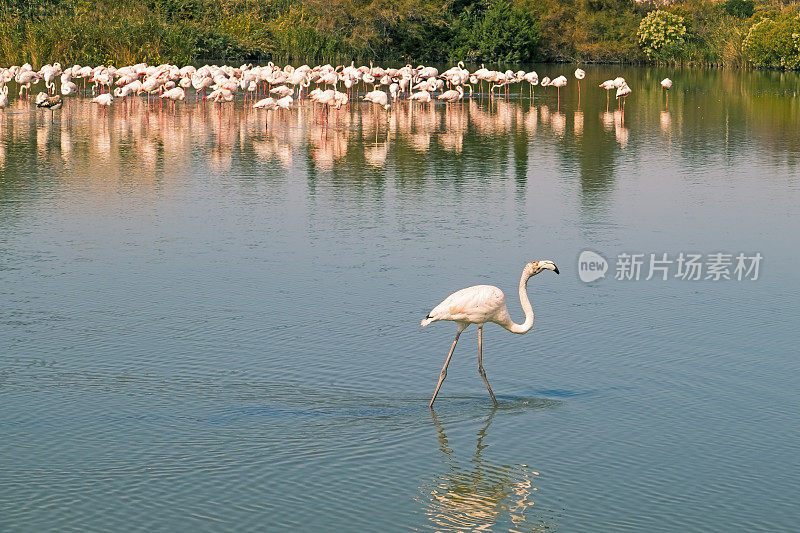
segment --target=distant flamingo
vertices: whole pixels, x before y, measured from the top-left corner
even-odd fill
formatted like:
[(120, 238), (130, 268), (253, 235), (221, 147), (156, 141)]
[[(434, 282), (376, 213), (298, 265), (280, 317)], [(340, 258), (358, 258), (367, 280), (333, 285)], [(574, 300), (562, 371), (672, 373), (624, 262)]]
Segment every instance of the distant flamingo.
[(388, 102), (388, 96), (386, 92), (379, 90), (374, 90), (367, 93), (363, 98), (364, 100), (369, 101), (382, 107), (386, 110), (389, 110), (391, 106)]
[(562, 75), (550, 81), (550, 85), (557, 87), (557, 108), (560, 108), (560, 88), (567, 85), (567, 78)]
[(539, 79), (538, 75), (536, 71), (532, 71), (525, 74), (524, 78), (529, 84), (529, 96), (533, 99), (533, 87), (539, 84)]
[(607, 110), (608, 112), (609, 103), (609, 99), (610, 91), (615, 89), (617, 88), (615, 84), (614, 80), (607, 80), (600, 84), (599, 83), (599, 87), (605, 89), (607, 92)]
[(574, 75), (577, 80), (578, 89), (579, 93), (579, 103), (580, 101), (581, 90), (580, 87), (580, 80), (581, 80), (585, 78), (585, 71), (579, 68), (575, 70)]
[(623, 85), (618, 88), (616, 94), (617, 99), (621, 101), (622, 110), (624, 114), (625, 101), (626, 97), (632, 92), (630, 88), (624, 81)]
[(666, 99), (666, 104), (668, 107), (668, 93), (671, 88), (672, 88), (673, 84), (672, 80), (668, 78), (664, 78), (660, 83), (662, 87), (665, 91)]
[(415, 93), (409, 96), (409, 100), (414, 101), (418, 101), (424, 103), (428, 103), (432, 100), (430, 93), (426, 90), (422, 90), (422, 91)]
[(440, 374), (437, 386), (428, 407), (432, 407), (447, 373), (447, 368), (461, 333), (471, 324), (476, 324), (478, 328), (478, 370), (496, 406), (497, 402), (488, 381), (482, 362), (482, 329), (486, 322), (494, 322), (513, 333), (524, 334), (532, 328), (534, 321), (534, 314), (527, 292), (528, 279), (546, 269), (559, 273), (555, 264), (548, 259), (526, 263), (519, 284), (519, 296), (526, 320), (521, 324), (514, 323), (508, 312), (504, 294), (498, 287), (487, 285), (479, 285), (463, 289), (450, 295), (432, 310), (421, 323), (422, 328), (435, 321), (445, 320), (457, 322), (457, 333)]
[(45, 108), (51, 110), (51, 124), (53, 121), (54, 110), (61, 108), (63, 103), (61, 96), (57, 95), (49, 97), (47, 93), (42, 92), (37, 95), (36, 102), (36, 106), (40, 108)]
[(101, 107), (103, 117), (105, 112), (105, 108), (111, 106), (114, 100), (111, 93), (104, 93), (93, 98), (91, 102), (96, 103)]

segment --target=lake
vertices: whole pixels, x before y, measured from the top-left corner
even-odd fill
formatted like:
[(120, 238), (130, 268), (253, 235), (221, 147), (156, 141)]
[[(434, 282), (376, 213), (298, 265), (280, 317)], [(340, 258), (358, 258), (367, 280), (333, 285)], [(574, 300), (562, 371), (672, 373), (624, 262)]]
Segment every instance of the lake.
[[(800, 410), (798, 227), (800, 223), (800, 76), (789, 73), (589, 66), (579, 94), (569, 65), (536, 65), (540, 75), (569, 77), (558, 102), (555, 89), (515, 87), (508, 99), (477, 95), (456, 105), (396, 103), (389, 112), (365, 102), (330, 111), (326, 125), (309, 101), (286, 113), (257, 111), (241, 100), (226, 104), (122, 102), (103, 112), (87, 98), (72, 98), (53, 115), (15, 97), (0, 117), (0, 529), (6, 531), (431, 531), (794, 531), (799, 520)], [(544, 271), (527, 284), (537, 318), (532, 331), (519, 337), (491, 323), (484, 329), (483, 364), (500, 405), (494, 407), (477, 370), (477, 333), (471, 326), (462, 335), (433, 411), (427, 406), (457, 327), (448, 322), (418, 325), (432, 308), (454, 290), (484, 282), (504, 289), (513, 319), (523, 321), (516, 288), (526, 261), (552, 259), (562, 274)], [(632, 88), (623, 113), (597, 84), (620, 74)], [(608, 262), (604, 278), (582, 282), (578, 258), (586, 250)], [(700, 280), (681, 274), (678, 257), (700, 256)], [(676, 82), (667, 100), (658, 82), (667, 75)], [(626, 257), (641, 261), (639, 274), (625, 269)], [(751, 261), (736, 271), (739, 255)]]

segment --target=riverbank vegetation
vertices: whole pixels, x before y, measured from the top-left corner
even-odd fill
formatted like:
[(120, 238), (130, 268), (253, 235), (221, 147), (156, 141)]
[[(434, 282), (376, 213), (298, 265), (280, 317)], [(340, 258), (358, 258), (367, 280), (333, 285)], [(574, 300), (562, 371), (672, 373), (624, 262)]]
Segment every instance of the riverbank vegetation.
[(36, 67), (49, 62), (96, 64), (148, 62), (194, 63), (208, 60), (253, 61), (367, 60), (424, 62), (523, 63), (535, 61), (607, 62), (665, 62), (800, 69), (800, 3), (771, 0), (692, 0), (652, 3), (627, 0), (0, 0), (0, 65), (30, 62)]

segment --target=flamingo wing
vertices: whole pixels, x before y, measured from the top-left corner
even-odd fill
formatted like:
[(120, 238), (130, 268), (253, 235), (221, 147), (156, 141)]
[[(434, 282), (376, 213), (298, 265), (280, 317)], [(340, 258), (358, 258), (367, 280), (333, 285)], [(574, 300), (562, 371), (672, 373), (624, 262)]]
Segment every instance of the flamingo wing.
[(435, 307), (422, 322), (423, 326), (435, 321), (442, 320), (479, 324), (501, 320), (507, 315), (506, 304), (504, 294), (498, 287), (487, 285), (479, 285), (463, 289), (452, 294)]

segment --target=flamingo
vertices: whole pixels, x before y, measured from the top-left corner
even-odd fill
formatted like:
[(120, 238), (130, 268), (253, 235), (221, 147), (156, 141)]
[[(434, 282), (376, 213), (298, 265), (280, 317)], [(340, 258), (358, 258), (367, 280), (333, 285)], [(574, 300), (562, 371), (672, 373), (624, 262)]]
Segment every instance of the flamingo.
[(31, 85), (38, 83), (40, 79), (38, 74), (32, 71), (33, 70), (24, 69), (19, 71), (15, 79), (15, 80), (20, 86), (19, 97), (22, 98), (24, 91), (30, 92)]
[(63, 96), (69, 96), (77, 94), (78, 90), (78, 86), (74, 82), (70, 81), (65, 81), (67, 82), (62, 82), (61, 86), (60, 91)]
[(413, 94), (409, 97), (409, 100), (414, 101), (418, 101), (423, 103), (427, 103), (431, 101), (431, 97), (430, 93), (426, 90), (421, 91)]
[(286, 96), (293, 95), (294, 91), (290, 88), (284, 85), (280, 85), (271, 89), (269, 92), (281, 98)]
[(664, 78), (660, 83), (663, 89), (665, 90), (666, 100), (667, 106), (668, 104), (668, 91), (672, 88), (673, 84), (672, 80), (668, 78)]
[(285, 111), (291, 108), (294, 101), (292, 95), (288, 95), (281, 98), (276, 101), (276, 107), (281, 109)]
[(384, 109), (389, 110), (391, 106), (388, 102), (388, 96), (386, 92), (379, 90), (373, 90), (366, 94), (363, 98), (365, 100), (384, 107)]
[(443, 100), (447, 102), (452, 103), (456, 102), (462, 99), (464, 95), (464, 90), (461, 85), (457, 85), (455, 90), (449, 90), (437, 96), (437, 100)]
[(273, 109), (277, 106), (277, 102), (274, 98), (270, 97), (266, 97), (256, 102), (252, 107), (256, 109)]
[(41, 92), (37, 95), (36, 102), (36, 106), (40, 108), (45, 108), (51, 110), (51, 124), (53, 121), (54, 110), (61, 108), (63, 103), (61, 96), (57, 95), (50, 97), (47, 93)]
[(105, 108), (113, 104), (114, 99), (111, 93), (104, 93), (97, 96), (92, 99), (92, 102), (100, 105), (104, 115)]
[(562, 75), (550, 81), (550, 86), (555, 86), (557, 89), (557, 108), (560, 108), (560, 88), (566, 86), (567, 82), (567, 78)]
[(422, 328), (435, 321), (445, 320), (457, 322), (457, 333), (440, 374), (437, 385), (428, 407), (432, 407), (447, 373), (447, 368), (461, 333), (471, 324), (476, 324), (478, 328), (478, 370), (496, 406), (497, 402), (488, 381), (482, 362), (482, 329), (486, 322), (493, 322), (513, 333), (524, 334), (532, 328), (534, 321), (534, 314), (527, 293), (527, 283), (529, 278), (548, 268), (559, 275), (559, 270), (551, 260), (541, 260), (527, 263), (523, 269), (519, 285), (519, 293), (521, 305), (525, 314), (525, 321), (521, 324), (514, 323), (508, 312), (504, 294), (498, 287), (487, 285), (479, 285), (466, 288), (451, 294), (431, 311), (421, 322)]
[(630, 88), (624, 81), (623, 84), (617, 89), (616, 96), (617, 99), (623, 98), (621, 99), (623, 114), (624, 110), (625, 101), (626, 97), (632, 92)]
[(579, 95), (579, 101), (580, 99), (580, 80), (584, 79), (586, 74), (584, 70), (577, 68), (574, 73), (575, 78), (578, 80), (577, 85), (578, 85)]
[(166, 98), (175, 101), (180, 100), (184, 100), (185, 96), (185, 90), (181, 87), (175, 87), (163, 92), (160, 96), (161, 99)]
[(532, 99), (533, 95), (533, 87), (539, 84), (539, 79), (538, 75), (536, 71), (532, 71), (524, 75), (524, 79), (529, 82), (529, 95)]
[(9, 90), (8, 86), (2, 86), (2, 88), (0, 88), (0, 109), (3, 109), (7, 107), (9, 103), (8, 94)]
[(615, 81), (613, 80), (607, 80), (600, 84), (599, 83), (599, 87), (605, 89), (607, 92), (607, 108), (608, 110), (609, 100), (609, 92), (612, 90), (616, 89)]

